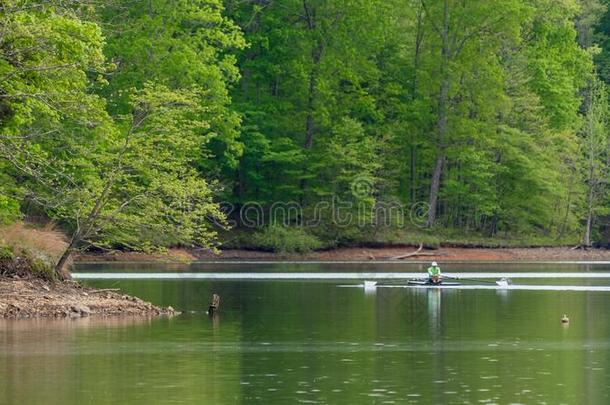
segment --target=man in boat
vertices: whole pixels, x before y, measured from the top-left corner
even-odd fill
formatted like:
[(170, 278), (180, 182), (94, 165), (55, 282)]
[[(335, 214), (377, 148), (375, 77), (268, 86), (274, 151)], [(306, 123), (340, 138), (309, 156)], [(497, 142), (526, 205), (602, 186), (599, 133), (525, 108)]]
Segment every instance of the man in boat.
[(440, 267), (439, 268), (438, 263), (434, 261), (428, 269), (428, 273), (429, 277), (428, 282), (431, 284), (441, 284), (442, 282), (442, 275)]

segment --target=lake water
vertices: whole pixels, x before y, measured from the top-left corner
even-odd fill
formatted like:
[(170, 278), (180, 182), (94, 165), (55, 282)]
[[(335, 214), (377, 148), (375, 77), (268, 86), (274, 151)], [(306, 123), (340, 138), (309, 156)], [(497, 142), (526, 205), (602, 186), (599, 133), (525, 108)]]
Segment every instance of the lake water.
[[(341, 286), (360, 283), (342, 280), (214, 280), (177, 278), (157, 280), (106, 279), (82, 281), (93, 286), (115, 288), (165, 306), (170, 305), (185, 312), (180, 317), (152, 319), (99, 319), (19, 321), (0, 320), (0, 404), (229, 404), (246, 403), (279, 404), (305, 403), (342, 404), (442, 403), (555, 404), (610, 403), (610, 292), (594, 291), (449, 290), (384, 288), (369, 291)], [(188, 266), (131, 264), (80, 265), (79, 272), (145, 272), (320, 272), (423, 271), (424, 265), (318, 264), (224, 264)], [(565, 265), (457, 264), (444, 266), (445, 271), (542, 272), (610, 272), (610, 265)], [(610, 279), (526, 280), (537, 284), (610, 285)], [(223, 297), (219, 316), (210, 319), (205, 312), (210, 296), (215, 292)], [(559, 321), (566, 312), (572, 321), (566, 326)]]

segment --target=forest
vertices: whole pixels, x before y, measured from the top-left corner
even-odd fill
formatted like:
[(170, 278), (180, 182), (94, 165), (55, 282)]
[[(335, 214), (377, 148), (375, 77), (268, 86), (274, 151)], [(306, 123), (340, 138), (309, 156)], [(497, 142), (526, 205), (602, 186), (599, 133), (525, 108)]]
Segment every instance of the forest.
[(366, 244), (453, 243), (493, 246), (605, 245), (610, 242), (609, 150), (610, 0), (81, 0), (0, 0), (0, 224), (52, 224), (66, 234), (70, 244), (57, 265), (61, 268), (78, 249), (156, 250), (171, 247), (243, 247), (288, 252)]

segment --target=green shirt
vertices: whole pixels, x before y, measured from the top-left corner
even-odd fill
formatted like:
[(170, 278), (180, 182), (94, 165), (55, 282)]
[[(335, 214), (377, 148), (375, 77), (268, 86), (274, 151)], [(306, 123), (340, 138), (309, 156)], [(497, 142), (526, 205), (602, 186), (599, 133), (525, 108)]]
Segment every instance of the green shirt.
[(432, 266), (427, 269), (429, 276), (441, 276), (441, 271), (440, 267), (436, 266)]

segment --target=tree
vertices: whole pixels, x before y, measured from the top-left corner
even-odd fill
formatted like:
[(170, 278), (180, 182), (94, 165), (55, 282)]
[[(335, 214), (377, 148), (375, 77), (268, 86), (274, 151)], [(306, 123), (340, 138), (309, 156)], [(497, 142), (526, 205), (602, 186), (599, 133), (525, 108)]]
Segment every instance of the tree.
[[(19, 198), (29, 211), (36, 210), (59, 222), (71, 234), (69, 246), (57, 264), (56, 271), (62, 275), (72, 253), (85, 242), (96, 246), (147, 249), (179, 244), (209, 246), (214, 243), (213, 223), (222, 225), (223, 218), (213, 200), (212, 186), (200, 174), (201, 163), (206, 154), (205, 145), (234, 132), (230, 124), (226, 133), (221, 131), (223, 118), (235, 121), (235, 114), (222, 114), (228, 101), (226, 78), (235, 76), (231, 57), (221, 58), (223, 46), (240, 42), (240, 34), (224, 25), (218, 4), (190, 10), (194, 28), (185, 29), (203, 42), (191, 45), (208, 56), (199, 66), (197, 80), (184, 80), (169, 87), (170, 77), (150, 74), (149, 80), (129, 80), (122, 89), (118, 80), (124, 78), (120, 69), (114, 72), (109, 89), (105, 89), (106, 64), (102, 53), (103, 43), (99, 26), (92, 22), (81, 22), (76, 4), (50, 3), (33, 8), (17, 1), (1, 8), (3, 29), (0, 45), (3, 52), (0, 81), (3, 118), (0, 145), (1, 164), (9, 178), (2, 191), (12, 189), (8, 207)], [(205, 31), (197, 21), (207, 24)], [(148, 72), (139, 72), (144, 78)]]
[(599, 42), (600, 35), (597, 31), (598, 26), (603, 16), (608, 10), (608, 5), (604, 3), (604, 0), (579, 0), (579, 4), (581, 9), (576, 18), (575, 23), (578, 35), (578, 42), (582, 48), (590, 48)]
[(97, 6), (98, 19), (103, 27), (107, 42), (104, 52), (108, 60), (113, 62), (117, 68), (108, 77), (108, 85), (100, 88), (99, 93), (108, 101), (108, 109), (111, 114), (126, 114), (130, 109), (130, 88), (142, 89), (145, 83), (160, 83), (172, 90), (178, 91), (196, 86), (203, 90), (200, 102), (206, 107), (201, 110), (201, 119), (209, 124), (209, 133), (214, 134), (205, 145), (201, 145), (199, 167), (203, 176), (222, 181), (234, 170), (244, 147), (239, 140), (240, 116), (231, 108), (230, 87), (240, 79), (234, 54), (246, 45), (240, 30), (224, 13), (222, 0), (139, 0), (128, 4), (121, 2), (109, 2)]
[[(438, 83), (436, 121), (435, 157), (430, 186), (427, 226), (432, 227), (436, 222), (438, 198), (441, 186), (441, 178), (446, 162), (448, 145), (451, 141), (448, 137), (451, 116), (456, 112), (455, 95), (460, 93), (460, 76), (469, 73), (467, 69), (476, 69), (475, 66), (479, 66), (482, 58), (488, 61), (484, 52), (493, 52), (493, 47), (498, 45), (498, 39), (511, 37), (518, 29), (518, 17), (522, 12), (522, 5), (517, 1), (507, 1), (500, 4), (485, 1), (465, 2), (446, 0), (437, 4), (422, 0), (425, 16), (437, 38), (435, 50), (438, 54), (437, 61)], [(476, 59), (463, 57), (471, 47), (478, 50)]]
[(371, 209), (383, 203), (399, 201), (406, 206), (428, 201), (427, 225), (436, 233), (442, 231), (506, 237), (515, 236), (580, 237), (580, 222), (587, 222), (586, 244), (590, 243), (596, 219), (605, 209), (605, 156), (602, 132), (606, 121), (601, 86), (589, 80), (595, 72), (607, 80), (608, 0), (437, 0), (162, 0), (94, 3), (48, 1), (41, 3), (12, 0), (0, 4), (0, 223), (34, 217), (56, 220), (73, 236), (66, 257), (75, 249), (92, 243), (99, 248), (147, 249), (177, 245), (213, 245), (212, 221), (222, 221), (213, 200), (222, 199), (237, 206), (253, 201), (270, 210), (275, 202), (301, 202), (303, 222), (317, 217), (316, 206), (333, 198), (368, 209), (351, 213), (359, 227), (338, 227), (328, 215), (314, 233), (332, 243), (372, 240), (375, 223)]
[(134, 94), (131, 102), (132, 112), (114, 134), (104, 139), (109, 144), (99, 151), (85, 152), (80, 154), (95, 164), (88, 169), (99, 171), (92, 180), (76, 188), (68, 187), (70, 200), (51, 211), (51, 216), (65, 220), (75, 220), (73, 232), (68, 247), (56, 266), (56, 271), (61, 272), (71, 255), (82, 241), (110, 246), (119, 244), (130, 249), (141, 249), (179, 244), (201, 246), (210, 246), (215, 234), (210, 225), (211, 220), (222, 224), (223, 217), (213, 200), (210, 185), (197, 174), (195, 169), (198, 147), (205, 139), (204, 134), (210, 124), (199, 119), (204, 112), (200, 102), (202, 91), (196, 88), (178, 93), (161, 86), (145, 85), (144, 89)]
[(608, 174), (610, 167), (610, 161), (608, 135), (608, 94), (605, 83), (596, 78), (592, 78), (585, 94), (585, 115), (581, 131), (581, 147), (585, 158), (584, 173), (584, 180), (586, 187), (585, 217), (586, 221), (582, 245), (586, 247), (591, 246), (592, 231), (595, 218), (603, 209), (602, 203), (606, 194), (608, 181)]
[[(63, 168), (58, 168), (56, 172), (46, 172), (50, 177), (43, 178), (41, 173), (46, 170), (46, 165), (58, 151), (40, 149), (40, 142), (59, 137), (65, 128), (87, 132), (95, 132), (91, 129), (107, 119), (102, 100), (88, 91), (91, 81), (103, 81), (101, 74), (105, 69), (102, 51), (103, 43), (101, 31), (95, 23), (80, 21), (71, 2), (48, 2), (34, 6), (29, 2), (17, 0), (0, 3), (0, 222), (10, 222), (22, 217), (21, 208), (26, 208), (33, 198), (22, 185), (22, 176), (34, 176), (49, 184), (53, 179), (65, 175)], [(26, 160), (17, 158), (16, 152), (23, 154)]]
[[(239, 200), (254, 199), (263, 203), (278, 201), (300, 201), (307, 205), (329, 195), (337, 188), (331, 174), (337, 163), (346, 171), (352, 158), (345, 155), (345, 162), (329, 161), (327, 153), (330, 145), (336, 144), (336, 137), (344, 133), (342, 126), (348, 122), (350, 127), (360, 129), (348, 140), (353, 143), (350, 154), (360, 154), (360, 145), (354, 141), (364, 134), (367, 146), (362, 151), (362, 156), (371, 160), (368, 150), (369, 145), (376, 144), (382, 117), (377, 107), (375, 94), (381, 75), (375, 59), (389, 34), (384, 31), (383, 21), (389, 7), (385, 2), (355, 0), (329, 1), (307, 0), (308, 1), (269, 2), (263, 1), (229, 2), (227, 8), (229, 13), (242, 27), (251, 46), (240, 54), (239, 63), (244, 76), (240, 86), (233, 90), (236, 109), (243, 113), (245, 153), (238, 171)], [(344, 159), (344, 156), (335, 155), (333, 159)], [(261, 151), (253, 155), (252, 150)]]

